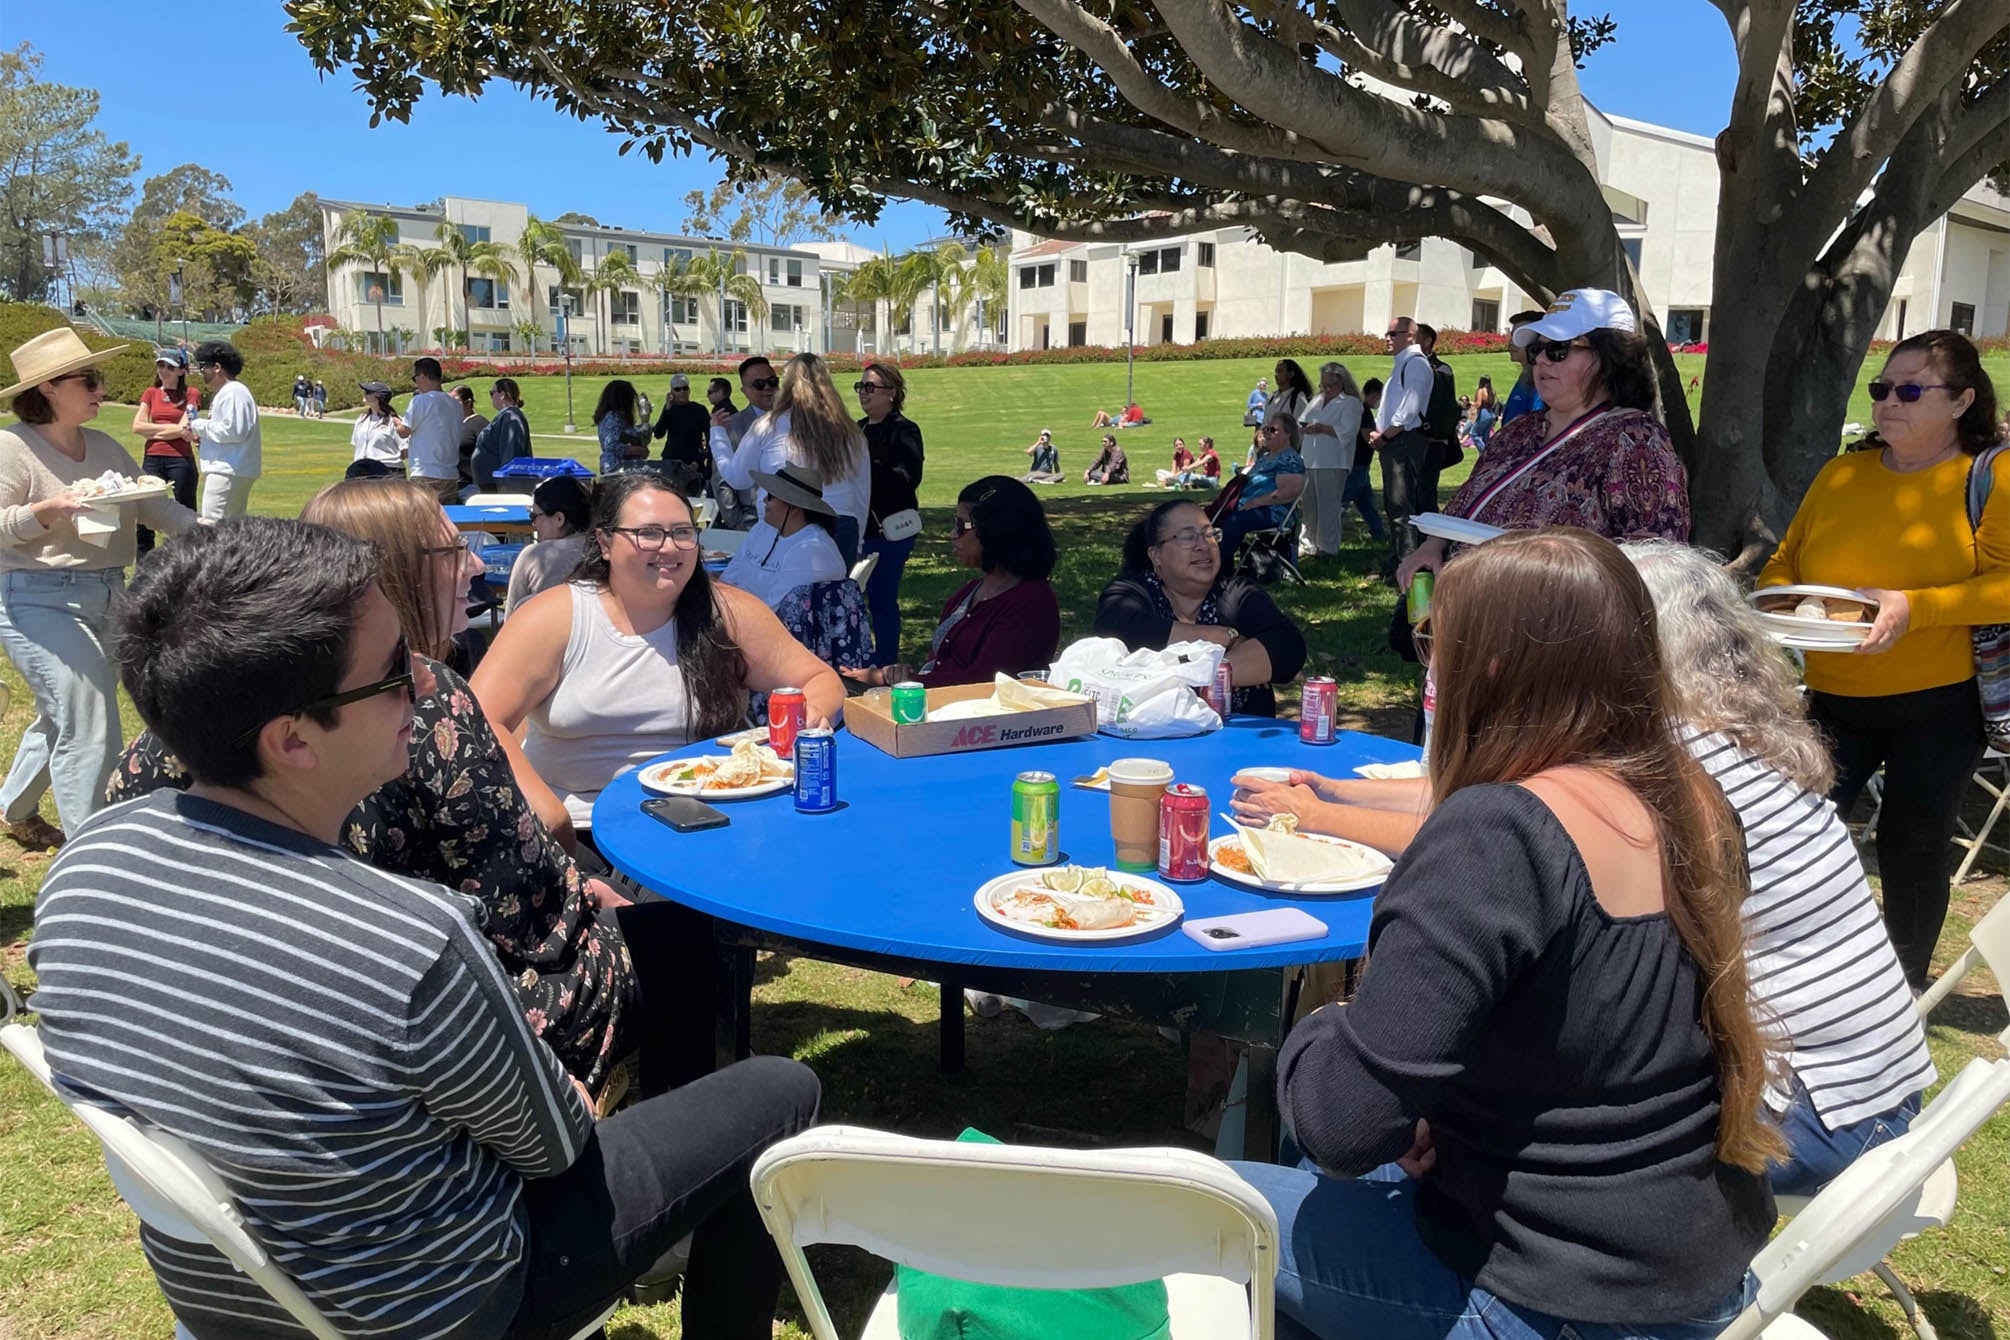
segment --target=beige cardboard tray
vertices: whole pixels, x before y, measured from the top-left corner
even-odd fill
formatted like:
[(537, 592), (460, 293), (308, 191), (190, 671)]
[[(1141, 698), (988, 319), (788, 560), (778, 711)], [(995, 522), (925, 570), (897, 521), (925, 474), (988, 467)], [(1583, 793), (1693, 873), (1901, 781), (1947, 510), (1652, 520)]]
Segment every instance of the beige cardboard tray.
[[(1085, 697), (1076, 704), (960, 720), (896, 724), (891, 717), (892, 699), (889, 692), (849, 698), (845, 705), (845, 724), (851, 733), (887, 753), (902, 758), (957, 753), (1063, 740), (1095, 734), (1098, 722), (1093, 701)], [(950, 703), (988, 698), (995, 688), (990, 682), (927, 690), (927, 709), (931, 713)]]

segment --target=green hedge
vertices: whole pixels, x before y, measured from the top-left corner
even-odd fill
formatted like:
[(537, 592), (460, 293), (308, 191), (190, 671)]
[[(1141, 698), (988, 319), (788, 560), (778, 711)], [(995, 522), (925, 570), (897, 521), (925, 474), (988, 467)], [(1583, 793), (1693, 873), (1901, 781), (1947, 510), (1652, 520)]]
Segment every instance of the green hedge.
[[(77, 331), (88, 347), (98, 350), (124, 344), (128, 346), (119, 356), (100, 366), (110, 390), (110, 398), (125, 403), (136, 403), (143, 391), (154, 383), (152, 345), (142, 342), (124, 341), (87, 330)], [(0, 302), (0, 358), (5, 360), (6, 375), (0, 386), (12, 385), (16, 379), (11, 357), (12, 351), (35, 336), (71, 324), (58, 310), (39, 304)]]

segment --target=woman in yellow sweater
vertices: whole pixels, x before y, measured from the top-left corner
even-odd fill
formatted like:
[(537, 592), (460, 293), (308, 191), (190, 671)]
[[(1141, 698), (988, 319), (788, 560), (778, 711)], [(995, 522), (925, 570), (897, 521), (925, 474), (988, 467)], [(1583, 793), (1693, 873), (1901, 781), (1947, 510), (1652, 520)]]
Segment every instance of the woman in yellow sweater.
[(1980, 527), (1971, 527), (1965, 500), (1975, 456), (2000, 438), (1996, 396), (1973, 345), (1957, 332), (1936, 329), (1895, 345), (1878, 379), (1870, 383), (1874, 420), (1884, 447), (1837, 457), (1819, 472), (1758, 584), (1816, 583), (1857, 589), (1880, 602), (1871, 633), (1854, 653), (1808, 652), (1806, 673), (1814, 718), (1832, 744), (1839, 774), (1831, 797), (1845, 815), (1880, 765), (1887, 776), (1877, 842), (1886, 925), (1911, 985), (1922, 989), (1948, 905), (1952, 836), (1960, 801), (1985, 749), (1970, 626), (2002, 622), (2010, 612), (2010, 452), (1999, 455)]

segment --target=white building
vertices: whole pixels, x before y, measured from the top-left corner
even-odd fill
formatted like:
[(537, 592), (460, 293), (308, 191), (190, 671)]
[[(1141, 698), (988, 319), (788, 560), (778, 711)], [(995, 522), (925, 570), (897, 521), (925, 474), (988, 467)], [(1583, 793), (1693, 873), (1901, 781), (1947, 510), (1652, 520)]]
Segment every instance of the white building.
[[(1381, 333), (1396, 316), (1410, 316), (1443, 329), (1503, 332), (1508, 315), (1540, 304), (1460, 244), (1433, 238), (1377, 247), (1355, 260), (1325, 263), (1271, 249), (1244, 228), (1222, 228), (1146, 245), (1071, 243), (1014, 233), (1008, 340), (1013, 351), (1067, 345), (1124, 345), (1128, 329), (1140, 345), (1229, 337)], [(1591, 110), (1589, 119), (1601, 178), (1623, 244), (1671, 342), (1708, 341), (1719, 177), (1711, 139)], [(1879, 334), (1891, 339), (1939, 324), (1981, 337), (2010, 334), (2010, 200), (1984, 185), (1969, 192), (1953, 211), (1914, 243)], [(1136, 261), (1135, 295), (1126, 303), (1127, 269)]]
[[(376, 350), (442, 346), (448, 332), (465, 331), (471, 352), (524, 354), (557, 349), (562, 319), (575, 356), (825, 351), (824, 261), (813, 251), (578, 223), (557, 223), (581, 278), (566, 286), (554, 266), (540, 265), (528, 276), (519, 247), (529, 214), (525, 204), (450, 197), (422, 206), (379, 205), (323, 198), (320, 203), (324, 235), (330, 255), (342, 245), (345, 220), (358, 212), (391, 218), (397, 229), (396, 246), (437, 249), (441, 224), (457, 228), (470, 243), (493, 243), (501, 254), (495, 273), (461, 275), (453, 265), (428, 278), (414, 266), (393, 264), (387, 272), (355, 264), (329, 267), (329, 312), (360, 346)], [(699, 295), (672, 294), (657, 283), (668, 267), (712, 252), (741, 258), (737, 273), (753, 277), (767, 311), (762, 316), (747, 299), (711, 290)], [(611, 273), (601, 283), (605, 261), (621, 255), (633, 274)]]

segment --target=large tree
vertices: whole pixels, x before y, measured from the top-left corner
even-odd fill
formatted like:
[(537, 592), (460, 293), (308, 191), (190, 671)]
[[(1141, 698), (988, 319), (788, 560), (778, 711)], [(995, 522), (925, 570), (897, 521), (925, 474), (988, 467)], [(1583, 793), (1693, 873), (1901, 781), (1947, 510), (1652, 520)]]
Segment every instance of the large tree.
[(44, 262), (44, 237), (68, 237), (72, 246), (101, 239), (114, 228), (116, 213), (131, 194), (130, 179), (140, 163), (123, 142), (113, 142), (94, 127), (100, 99), (94, 90), (62, 86), (39, 79), (42, 57), (26, 44), (0, 54), (0, 296), (29, 302), (47, 295), (49, 274)]
[(828, 240), (835, 237), (840, 218), (823, 209), (808, 188), (799, 182), (776, 172), (725, 176), (710, 192), (692, 190), (684, 196), (686, 212), (683, 230), (701, 237), (722, 237), (733, 242), (785, 247), (802, 240)]
[(273, 311), (302, 314), (322, 310), (328, 301), (324, 234), (316, 195), (311, 192), (300, 194), (285, 210), (270, 212), (243, 230), (258, 250), (253, 272), (262, 302)]
[[(179, 249), (187, 261), (199, 237), (205, 251), (216, 249), (216, 238), (206, 234), (229, 235), (242, 224), (246, 214), (232, 197), (232, 184), (225, 175), (192, 163), (148, 177), (141, 186), (140, 199), (125, 222), (112, 253), (112, 263), (119, 274), (123, 296), (132, 309), (152, 312), (157, 320), (169, 306), (168, 274), (173, 272), (175, 256), (164, 256), (161, 246), (162, 229), (178, 215), (204, 226), (199, 231), (184, 223), (177, 226), (171, 251)], [(249, 274), (211, 274), (206, 268), (198, 281), (189, 283), (185, 291), (191, 310), (233, 305), (218, 285), (229, 286)]]
[[(1327, 260), (1354, 259), (1375, 243), (1432, 235), (1463, 243), (1538, 297), (1583, 284), (1639, 292), (1602, 190), (1576, 60), (1613, 33), (1609, 18), (1572, 16), (1567, 0), (899, 0), (661, 1), (640, 27), (627, 0), (410, 0), (288, 0), (293, 28), (322, 69), (350, 69), (378, 114), (406, 118), (429, 83), (471, 97), (497, 78), (552, 97), (559, 109), (603, 124), (653, 157), (702, 148), (729, 156), (743, 176), (786, 170), (835, 213), (870, 222), (889, 196), (941, 205), (959, 232), (1012, 225), (1071, 240), (1142, 241), (1214, 226), (1245, 225), (1272, 246)], [(1699, 540), (1751, 557), (1765, 547), (1838, 439), (1849, 386), (1913, 236), (2010, 153), (2010, 84), (2000, 76), (2010, 0), (1711, 0), (1735, 40), (1740, 76), (1719, 151), (1722, 190), (1715, 256), (1717, 311), (1700, 424), (1692, 424), (1669, 359), (1661, 361), (1669, 423), (1694, 470)]]

